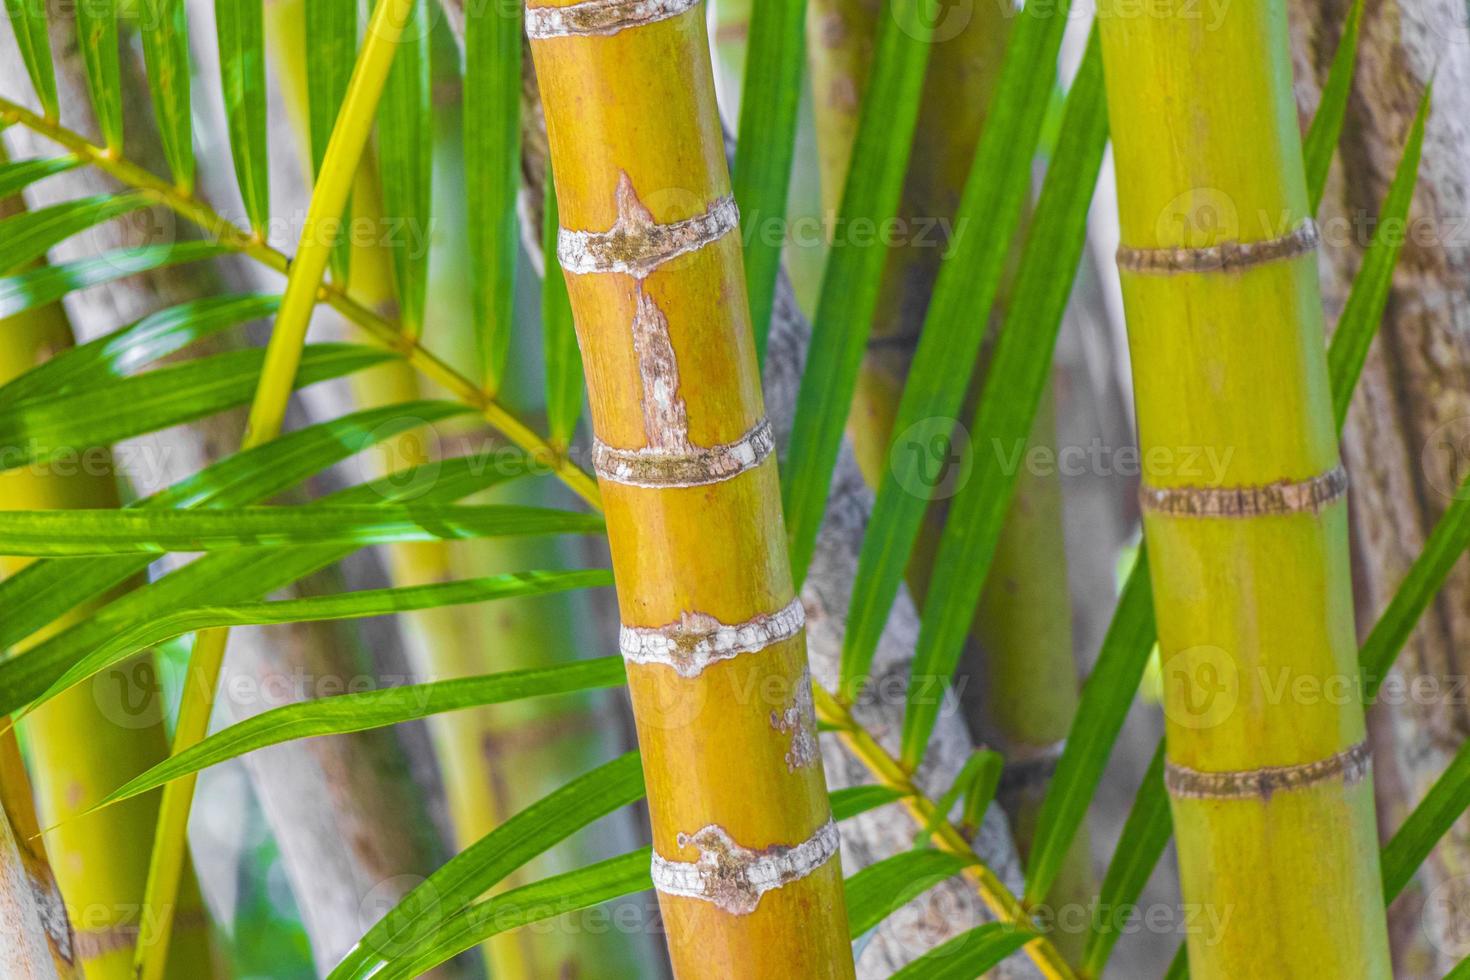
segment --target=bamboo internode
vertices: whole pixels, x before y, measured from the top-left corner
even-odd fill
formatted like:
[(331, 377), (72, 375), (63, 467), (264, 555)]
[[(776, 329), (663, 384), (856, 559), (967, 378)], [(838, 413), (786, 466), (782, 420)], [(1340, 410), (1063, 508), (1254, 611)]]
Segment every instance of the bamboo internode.
[[(1164, 674), (1168, 773), (1184, 903), (1212, 910), (1225, 925), (1219, 937), (1189, 936), (1189, 967), (1196, 980), (1262, 975), (1379, 978), (1390, 974), (1363, 709), (1358, 693), (1345, 492), (1328, 381), (1322, 312), (1299, 129), (1291, 93), (1285, 6), (1280, 0), (1233, 3), (1212, 23), (1192, 15), (1189, 3), (1171, 1), (1142, 15), (1115, 1), (1099, 8), (1117, 170), (1122, 242), (1119, 257), (1134, 373), (1145, 489), (1141, 492)], [(1183, 460), (1198, 450), (1223, 463), (1207, 486)]]
[(589, 3), (528, 7), (527, 20), (545, 112), (563, 230), (559, 242), (587, 377), (599, 475), (623, 626), (621, 637), (647, 782), (655, 856), (652, 870), (678, 976), (853, 976), (840, 868), (819, 756), (802, 624), (785, 550), (776, 465), (762, 401), (747, 308), (740, 245), (718, 121), (702, 10), (682, 0)]

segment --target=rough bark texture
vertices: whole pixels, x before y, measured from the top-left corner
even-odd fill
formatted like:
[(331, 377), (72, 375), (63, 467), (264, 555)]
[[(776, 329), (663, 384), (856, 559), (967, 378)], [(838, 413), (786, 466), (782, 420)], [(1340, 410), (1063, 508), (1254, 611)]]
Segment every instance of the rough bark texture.
[[(1463, 0), (1369, 0), (1364, 13), (1356, 74), (1337, 159), (1319, 215), (1324, 231), (1322, 275), (1329, 322), (1340, 313), (1402, 151), (1403, 142), (1430, 76), (1436, 87), (1409, 227), (1384, 319), (1368, 358), (1344, 437), (1345, 456), (1353, 478), (1352, 507), (1360, 627), (1370, 626), (1392, 596), (1470, 464), (1470, 159), (1470, 24)], [(1461, 689), (1470, 667), (1470, 564), (1459, 563), (1402, 653), (1398, 668), (1407, 678), (1426, 677), (1440, 694), (1373, 708), (1380, 819), (1386, 831), (1396, 827), (1470, 733), (1470, 710)], [(1463, 822), (1442, 841), (1425, 866), (1419, 889), (1411, 889), (1391, 909), (1399, 971), (1404, 976), (1438, 976), (1470, 950), (1463, 924), (1470, 909), (1470, 832)], [(1304, 124), (1315, 109), (1350, 4), (1347, 0), (1292, 4), (1298, 103)]]
[[(300, 906), (319, 970), (328, 970), (373, 920), (438, 864), (439, 847), (420, 815), (421, 806), (395, 735), (390, 730), (288, 743), (248, 766), (269, 823), (282, 849), (283, 865)], [(289, 691), (293, 699), (316, 693), (316, 686), (303, 691), (298, 679), (343, 684), (371, 670), (358, 660), (359, 641), (350, 633), (308, 624), (270, 632), (242, 630), (232, 638), (221, 690)], [(260, 288), (237, 263), (166, 269), (72, 294), (66, 304), (82, 340), (88, 340), (165, 306), (219, 292), (223, 283), (235, 288)], [(120, 470), (142, 495), (153, 491), (236, 449), (244, 426), (244, 412), (232, 412), (130, 443)], [(65, 242), (52, 253), (58, 260), (93, 254), (111, 247), (166, 242), (187, 237), (189, 229), (169, 212), (155, 208), (132, 220), (110, 223)], [(97, 138), (70, 10), (52, 10), (51, 27), (64, 125)], [(141, 62), (123, 51), (126, 150), (129, 157), (162, 174)], [(81, 168), (36, 185), (32, 204), (43, 205), (88, 194), (115, 192), (118, 186), (95, 168)], [(7, 134), (19, 156), (53, 154), (56, 147), (16, 126)], [(8, 33), (0, 47), (4, 78), (26, 78)], [(215, 846), (206, 828), (196, 827), (192, 836), (207, 865)], [(236, 717), (272, 706), (262, 699), (227, 705)]]

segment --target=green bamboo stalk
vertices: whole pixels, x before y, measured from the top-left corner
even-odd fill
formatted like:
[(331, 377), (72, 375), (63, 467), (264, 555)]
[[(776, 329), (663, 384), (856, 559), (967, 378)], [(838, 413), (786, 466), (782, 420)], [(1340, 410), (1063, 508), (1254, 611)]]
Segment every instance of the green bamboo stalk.
[(1099, 10), (1117, 169), (1122, 242), (1119, 254), (1135, 378), (1144, 485), (1141, 495), (1165, 678), (1167, 767), (1184, 900), (1231, 916), (1217, 942), (1189, 936), (1189, 971), (1197, 978), (1255, 976), (1264, 967), (1279, 976), (1387, 977), (1390, 973), (1371, 780), (1357, 676), (1347, 534), (1346, 481), (1339, 459), (1323, 339), (1323, 324), (1301, 142), (1292, 95), (1286, 12), (1282, 0), (1253, 0), (1217, 9), (1206, 19), (1182, 0), (1139, 12), (1112, 0)]

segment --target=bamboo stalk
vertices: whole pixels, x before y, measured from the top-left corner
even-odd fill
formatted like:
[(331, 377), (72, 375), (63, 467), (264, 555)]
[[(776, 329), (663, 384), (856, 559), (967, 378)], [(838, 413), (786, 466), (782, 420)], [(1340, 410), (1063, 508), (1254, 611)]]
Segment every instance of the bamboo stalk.
[(526, 20), (545, 112), (563, 230), (559, 247), (584, 356), (595, 436), (594, 461), (603, 495), (622, 621), (621, 638), (649, 792), (655, 854), (653, 871), (676, 975), (853, 977), (837, 845), (818, 753), (801, 609), (790, 578), (769, 424), (765, 419), (746, 303), (737, 226), (716, 110), (702, 6), (682, 0), (618, 4), (528, 6)]
[(0, 932), (0, 972), (11, 980), (81, 980), (84, 968), (78, 958), (77, 944), (53, 873), (47, 861), (35, 815), (35, 804), (13, 728), (0, 735), (0, 907), (5, 908), (5, 919)]
[[(76, 930), (74, 949), (78, 963), (92, 980), (130, 976), (130, 951), (146, 882), (147, 860), (141, 849), (118, 848), (117, 840), (147, 840), (157, 812), (157, 799), (140, 799), (83, 819), (67, 820), (81, 805), (101, 797), (123, 778), (140, 773), (168, 756), (161, 697), (151, 656), (142, 655), (99, 677), (98, 682), (65, 692), (29, 716), (22, 724), (32, 752), (41, 817), (53, 830), (46, 834), (46, 846), (56, 861), (56, 876)], [(0, 474), (0, 509), (58, 509), (120, 506), (109, 451), (88, 448), (48, 465), (22, 467)], [(6, 343), (0, 345), (0, 383), (8, 381), (75, 344), (70, 323), (60, 302), (0, 320)], [(192, 871), (188, 869), (179, 898), (182, 927), (169, 950), (169, 966), (178, 976), (207, 977), (213, 974), (207, 919)], [(53, 624), (26, 647), (86, 616), (89, 608), (80, 608)], [(0, 576), (16, 575), (30, 560), (0, 556)], [(20, 213), (19, 200), (0, 202), (0, 214)]]
[[(1135, 379), (1144, 482), (1141, 494), (1166, 684), (1167, 770), (1185, 903), (1206, 903), (1231, 918), (1217, 943), (1189, 936), (1189, 965), (1195, 978), (1252, 976), (1266, 964), (1279, 976), (1386, 977), (1390, 974), (1369, 763), (1355, 657), (1345, 492), (1328, 387), (1316, 262), (1281, 0), (1256, 0), (1220, 8), (1208, 20), (1175, 1), (1141, 15), (1114, 2), (1101, 6), (1102, 39), (1116, 156), (1122, 240), (1119, 255)], [(1218, 472), (1201, 474), (1190, 453), (1214, 459)]]

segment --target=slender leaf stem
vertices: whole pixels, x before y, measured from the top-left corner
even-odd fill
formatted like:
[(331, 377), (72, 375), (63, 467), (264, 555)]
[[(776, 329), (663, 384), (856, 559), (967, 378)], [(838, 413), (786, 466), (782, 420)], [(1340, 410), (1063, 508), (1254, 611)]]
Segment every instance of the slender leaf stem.
[[(970, 861), (964, 873), (988, 908), (1000, 921), (1032, 930), (1037, 928), (1025, 906), (986, 865), (970, 844), (933, 801), (914, 784), (910, 775), (899, 763), (853, 716), (845, 705), (819, 685), (814, 685), (814, 698), (819, 720), (834, 727), (845, 745), (881, 784), (901, 794), (901, 801), (918, 825), (930, 832), (937, 847)], [(1039, 936), (1025, 945), (1025, 951), (1043, 975), (1051, 980), (1073, 980), (1077, 976), (1049, 938)]]

